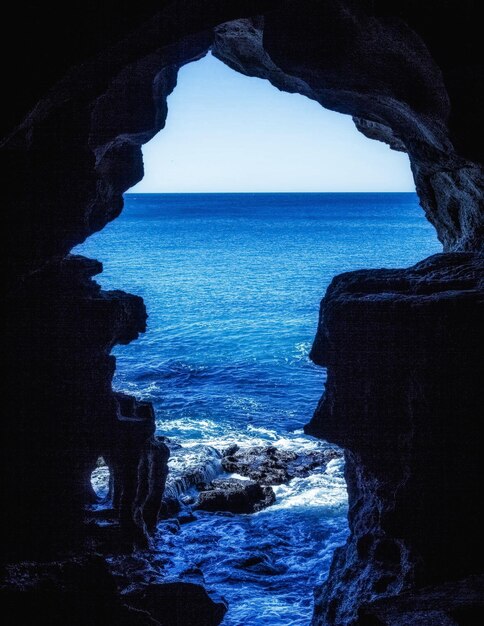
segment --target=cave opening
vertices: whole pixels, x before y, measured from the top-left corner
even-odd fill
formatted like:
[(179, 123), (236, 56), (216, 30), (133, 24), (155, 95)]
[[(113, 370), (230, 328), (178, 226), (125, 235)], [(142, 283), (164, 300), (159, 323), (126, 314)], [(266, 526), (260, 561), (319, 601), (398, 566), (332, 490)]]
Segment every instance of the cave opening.
[(95, 496), (95, 502), (107, 502), (110, 497), (111, 475), (109, 467), (104, 458), (101, 456), (97, 459), (95, 468), (91, 473), (90, 480)]
[[(207, 582), (223, 593), (231, 606), (224, 623), (290, 624), (309, 623), (312, 588), (325, 577), (335, 548), (344, 543), (347, 533), (346, 491), (341, 451), (304, 433), (324, 386), (326, 371), (310, 362), (308, 354), (316, 331), (318, 304), (334, 274), (381, 264), (399, 268), (441, 249), (431, 226), (424, 219), (416, 196), (407, 156), (360, 135), (349, 118), (326, 110), (310, 100), (275, 90), (269, 83), (237, 74), (210, 55), (180, 69), (177, 86), (168, 100), (169, 112), (166, 127), (144, 147), (144, 178), (125, 195), (122, 215), (74, 251), (103, 261), (104, 270), (98, 279), (103, 288), (124, 288), (143, 297), (148, 311), (148, 330), (136, 342), (116, 349), (115, 389), (154, 403), (157, 433), (172, 450), (163, 508), (164, 516), (184, 522), (173, 543), (185, 568), (201, 568)], [(98, 495), (107, 496), (107, 467), (95, 469), (91, 480)], [(161, 555), (169, 553), (159, 532), (156, 546)], [(249, 496), (243, 490), (253, 480), (258, 488)], [(318, 247), (324, 246), (324, 261), (315, 258)], [(239, 493), (227, 495), (239, 480)], [(256, 464), (266, 468), (257, 475)]]
[[(226, 611), (223, 603), (208, 599), (201, 574), (215, 539), (234, 560), (222, 563), (206, 581), (223, 590), (234, 571), (242, 594), (264, 576), (269, 610), (286, 618), (286, 603), (278, 603), (277, 585), (312, 553), (289, 508), (284, 528), (298, 535), (296, 557), (286, 571), (266, 555), (270, 528), (261, 524), (262, 537), (247, 525), (234, 528), (234, 536), (252, 541), (253, 552), (241, 559), (224, 534), (185, 515), (186, 524), (167, 522), (156, 531), (158, 511), (167, 514), (169, 501), (163, 503), (169, 443), (155, 436), (154, 403), (113, 390), (114, 349), (118, 359), (117, 388), (123, 388), (123, 359), (143, 351), (157, 326), (145, 280), (122, 265), (108, 292), (92, 279), (103, 270), (99, 261), (69, 253), (79, 244), (95, 247), (93, 235), (115, 219), (105, 236), (124, 230), (120, 247), (135, 238), (135, 213), (128, 229), (131, 195), (120, 218), (123, 194), (143, 177), (141, 147), (165, 126), (167, 98), (175, 88), (178, 69), (211, 51), (240, 73), (266, 79), (285, 92), (303, 94), (328, 109), (351, 115), (359, 131), (409, 155), (419, 201), (445, 250), (410, 267), (391, 270), (367, 269), (335, 276), (325, 295), (311, 358), (327, 370), (326, 388), (310, 423), (311, 434), (345, 447), (349, 537), (329, 565), (331, 549), (315, 567), (315, 578), (330, 570), (326, 583), (315, 587), (313, 626), (370, 623), (463, 623), (483, 613), (482, 536), (479, 492), (484, 460), (475, 417), (482, 412), (481, 369), (483, 209), (482, 145), (476, 132), (481, 117), (479, 26), (472, 3), (389, 3), (342, 0), (237, 0), (232, 3), (170, 0), (141, 6), (127, 3), (72, 7), (55, 21), (42, 5), (30, 21), (19, 4), (15, 52), (8, 83), (16, 98), (5, 98), (3, 153), (8, 229), (4, 229), (8, 257), (6, 375), (3, 470), (4, 549), (1, 598), (12, 604), (18, 623), (29, 622), (32, 608), (59, 623), (194, 623), (220, 624)], [(90, 475), (101, 455), (109, 464), (116, 506), (101, 518), (84, 505), (94, 500)], [(198, 478), (210, 480), (221, 460), (217, 454), (182, 446), (173, 456), (205, 468)], [(209, 387), (210, 371), (180, 367), (174, 377), (162, 367), (168, 384), (178, 378)], [(165, 485), (172, 504), (192, 505), (182, 472), (178, 483)], [(309, 616), (307, 588), (297, 587), (306, 575), (299, 570), (293, 580), (294, 604)], [(292, 228), (285, 242), (284, 273), (299, 256), (293, 252), (302, 232)], [(311, 242), (316, 263), (325, 263), (334, 253), (323, 236)], [(278, 341), (286, 336), (268, 313), (274, 304), (259, 291), (267, 323), (266, 342), (275, 327)], [(185, 563), (184, 580), (167, 583), (163, 576), (172, 562)], [(379, 263), (381, 230), (375, 247), (367, 237), (364, 266)], [(419, 229), (388, 221), (399, 235), (394, 251), (403, 255), (403, 238)], [(156, 256), (157, 248), (141, 244), (131, 267)], [(156, 390), (138, 366), (133, 391), (144, 381), (148, 399)], [(146, 550), (154, 540), (173, 550), (166, 558)], [(200, 528), (185, 561), (182, 537)], [(151, 275), (163, 276), (160, 267), (182, 277), (161, 258)], [(244, 518), (264, 520), (277, 503)], [(151, 309), (148, 334), (135, 341), (146, 329), (146, 309), (140, 292)], [(360, 229), (352, 227), (343, 238), (348, 247)], [(219, 260), (232, 249), (222, 237)], [(228, 448), (228, 464), (237, 463), (236, 450)], [(307, 232), (317, 234), (317, 220), (309, 220)], [(103, 282), (107, 287), (112, 264), (107, 261)], [(209, 277), (211, 264), (206, 262), (200, 277)], [(208, 330), (195, 316), (196, 331)], [(279, 534), (281, 549), (292, 542)], [(198, 249), (197, 262), (208, 261)]]

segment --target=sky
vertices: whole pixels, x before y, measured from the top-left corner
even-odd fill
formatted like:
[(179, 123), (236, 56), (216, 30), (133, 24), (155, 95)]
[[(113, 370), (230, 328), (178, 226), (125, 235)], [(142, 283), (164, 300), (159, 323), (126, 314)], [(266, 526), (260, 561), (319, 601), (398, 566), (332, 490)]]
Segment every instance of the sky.
[(201, 60), (184, 66), (179, 73), (177, 86), (168, 100), (168, 115), (165, 128), (143, 147), (145, 177), (129, 191), (135, 193), (246, 192), (328, 192), (415, 191), (407, 154), (392, 151), (386, 144), (366, 138), (357, 131), (350, 117), (324, 109), (321, 105), (300, 95), (281, 92), (265, 80), (247, 77), (230, 69), (210, 54)]

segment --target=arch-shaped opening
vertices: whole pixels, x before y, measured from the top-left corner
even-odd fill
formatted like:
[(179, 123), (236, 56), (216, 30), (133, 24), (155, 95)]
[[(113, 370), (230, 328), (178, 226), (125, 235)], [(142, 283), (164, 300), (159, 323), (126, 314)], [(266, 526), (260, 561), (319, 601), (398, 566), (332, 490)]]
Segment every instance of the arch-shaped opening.
[(96, 466), (91, 473), (90, 480), (93, 491), (99, 502), (107, 502), (110, 494), (110, 488), (111, 474), (108, 465), (103, 457), (99, 456), (96, 462)]
[[(349, 118), (324, 110), (316, 102), (275, 90), (271, 84), (235, 73), (210, 56), (181, 68), (174, 93), (168, 98), (169, 112), (166, 128), (144, 148), (145, 178), (126, 195), (124, 212), (117, 220), (82, 245), (78, 252), (100, 259), (105, 266), (100, 281), (104, 288), (124, 287), (143, 296), (149, 315), (147, 335), (117, 350), (116, 388), (153, 402), (157, 418), (157, 431), (172, 448), (164, 511), (186, 522), (174, 541), (188, 568), (201, 567), (207, 582), (217, 587), (230, 603), (225, 623), (308, 624), (312, 610), (311, 598), (313, 586), (327, 574), (333, 551), (347, 536), (346, 499), (341, 450), (303, 434), (320, 396), (326, 373), (309, 361), (308, 354), (316, 329), (319, 301), (335, 273), (372, 266), (405, 266), (441, 249), (430, 224), (425, 221), (414, 193), (407, 191), (412, 179), (407, 157), (360, 135)], [(248, 483), (255, 480), (259, 491), (249, 492)], [(324, 260), (316, 253), (322, 247)]]

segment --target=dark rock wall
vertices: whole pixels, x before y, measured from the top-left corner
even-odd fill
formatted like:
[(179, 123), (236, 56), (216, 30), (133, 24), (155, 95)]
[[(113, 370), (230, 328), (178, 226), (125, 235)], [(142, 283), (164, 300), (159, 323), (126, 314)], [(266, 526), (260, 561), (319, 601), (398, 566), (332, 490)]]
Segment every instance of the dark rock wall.
[[(90, 277), (103, 269), (98, 262), (67, 256), (72, 247), (116, 217), (123, 207), (122, 193), (143, 177), (141, 146), (164, 126), (167, 113), (166, 98), (175, 86), (178, 66), (204, 56), (211, 43), (211, 9), (223, 20), (231, 17), (233, 11), (216, 2), (208, 12), (187, 1), (181, 8), (175, 3), (161, 3), (162, 12), (131, 20), (132, 11), (122, 7), (123, 23), (79, 20), (84, 40), (71, 22), (72, 41), (54, 29), (53, 42), (49, 41), (50, 23), (37, 24), (31, 40), (22, 41), (32, 56), (37, 42), (50, 62), (58, 65), (59, 83), (40, 85), (35, 104), (32, 93), (38, 77), (30, 87), (18, 90), (26, 99), (16, 102), (16, 109), (25, 109), (26, 117), (6, 134), (2, 147), (8, 228), (3, 229), (8, 271), (7, 370), (5, 409), (10, 418), (2, 423), (3, 440), (8, 442), (4, 463), (4, 504), (8, 531), (5, 546), (8, 558), (48, 553), (83, 541), (82, 508), (93, 497), (88, 478), (100, 454), (105, 457), (113, 474), (115, 503), (119, 511), (123, 545), (147, 545), (147, 531), (154, 528), (166, 476), (167, 448), (153, 439), (154, 417), (152, 410), (120, 402), (110, 388), (116, 360), (109, 354), (114, 345), (131, 341), (146, 329), (146, 311), (141, 298), (118, 291), (103, 293)], [(80, 62), (76, 67), (63, 67), (67, 57)], [(51, 66), (45, 72), (46, 82), (57, 70)], [(126, 37), (118, 41), (114, 34), (118, 26)], [(52, 44), (61, 39), (60, 50)], [(38, 60), (32, 57), (32, 71)]]
[(10, 558), (33, 555), (44, 555), (72, 544), (82, 547), (82, 508), (94, 499), (89, 478), (99, 456), (105, 457), (111, 469), (118, 498), (124, 542), (146, 544), (146, 525), (153, 526), (163, 491), (163, 472), (157, 471), (162, 480), (155, 481), (145, 466), (159, 470), (167, 462), (167, 446), (154, 440), (154, 415), (150, 404), (131, 401), (131, 408), (112, 392), (111, 384), (116, 359), (108, 354), (114, 345), (129, 343), (145, 330), (147, 317), (142, 298), (119, 291), (103, 291), (91, 278), (102, 271), (101, 263), (78, 256), (69, 256), (32, 274), (7, 296), (7, 343), (10, 347), (8, 358), (10, 372), (7, 396), (9, 410), (3, 424), (5, 451), (2, 457), (4, 519), (9, 530), (5, 546)]
[(325, 394), (306, 431), (346, 448), (346, 474), (350, 504), (349, 519), (351, 535), (347, 545), (336, 554), (330, 579), (317, 593), (314, 624), (352, 624), (359, 606), (381, 594), (388, 595), (482, 572), (483, 552), (480, 517), (480, 482), (483, 474), (482, 439), (474, 428), (483, 403), (479, 364), (483, 349), (482, 323), (484, 308), (482, 259), (472, 254), (438, 254), (406, 270), (370, 270), (342, 274), (334, 279), (322, 303), (320, 322), (311, 357), (316, 363), (329, 367)]
[(121, 626), (203, 626), (218, 626), (222, 621), (227, 609), (225, 602), (216, 596), (212, 597), (201, 584), (190, 582), (150, 583), (137, 579), (134, 585), (132, 578), (126, 593), (119, 593), (119, 586), (123, 584), (123, 571), (111, 570), (100, 555), (87, 555), (42, 563), (34, 562), (21, 562), (8, 565), (0, 583), (0, 599), (4, 613), (2, 622), (7, 626), (18, 626), (32, 623), (33, 616), (42, 615), (43, 620), (51, 626), (102, 626), (114, 624)]
[[(102, 269), (95, 261), (67, 256), (72, 247), (116, 217), (122, 209), (122, 194), (144, 175), (140, 147), (165, 125), (168, 96), (175, 86), (178, 68), (210, 50), (235, 70), (270, 80), (278, 88), (310, 97), (328, 108), (352, 115), (359, 131), (409, 155), (421, 204), (447, 251), (479, 251), (483, 248), (482, 147), (478, 131), (482, 108), (479, 23), (472, 0), (441, 2), (358, 0), (210, 0), (173, 0), (163, 2), (103, 3), (102, 7), (73, 2), (52, 21), (49, 5), (10, 7), (15, 49), (4, 50), (6, 94), (2, 109), (3, 213), (9, 225), (2, 229), (8, 269), (5, 416), (2, 426), (5, 445), (3, 498), (8, 556), (49, 552), (55, 544), (66, 550), (82, 539), (82, 507), (92, 496), (87, 478), (99, 455), (105, 455), (115, 481), (114, 494), (126, 543), (147, 544), (147, 530), (153, 527), (166, 476), (167, 449), (153, 439), (153, 414), (149, 406), (112, 394), (111, 381), (115, 363), (109, 352), (116, 343), (127, 343), (145, 330), (146, 314), (142, 300), (119, 291), (104, 293), (91, 278)], [(471, 365), (477, 349), (476, 259), (463, 254), (439, 257), (407, 271), (345, 275), (334, 282), (324, 304), (324, 316), (312, 354), (329, 368), (328, 392), (317, 411), (311, 430), (346, 447), (352, 536), (347, 547), (336, 555), (329, 583), (317, 595), (315, 623), (342, 624), (355, 617), (359, 604), (381, 595), (476, 572), (479, 551), (469, 549), (477, 536), (475, 471), (481, 470), (475, 434), (477, 374)]]

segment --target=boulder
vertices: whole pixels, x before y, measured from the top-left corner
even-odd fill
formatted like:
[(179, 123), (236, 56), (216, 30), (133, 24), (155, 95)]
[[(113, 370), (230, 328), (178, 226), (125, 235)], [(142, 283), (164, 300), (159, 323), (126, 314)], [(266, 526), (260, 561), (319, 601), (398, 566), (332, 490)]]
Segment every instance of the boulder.
[(212, 599), (205, 588), (201, 585), (189, 582), (173, 582), (161, 584), (153, 584), (136, 591), (128, 593), (124, 597), (127, 604), (134, 607), (147, 612), (165, 626), (216, 626), (221, 623), (227, 610), (227, 604), (221, 599)]
[(289, 482), (292, 478), (307, 476), (317, 468), (324, 467), (331, 459), (342, 457), (342, 451), (336, 448), (324, 448), (307, 451), (290, 451), (277, 449), (273, 446), (255, 446), (257, 447), (244, 448), (232, 447), (227, 450), (221, 462), (223, 469), (230, 473), (237, 473), (264, 484), (277, 485)]
[(208, 485), (204, 485), (199, 497), (197, 508), (201, 510), (210, 511), (225, 511), (235, 513), (253, 513), (261, 510), (273, 504), (276, 498), (274, 492), (271, 487), (263, 486), (256, 482), (230, 478), (228, 479), (217, 479), (213, 481)]

